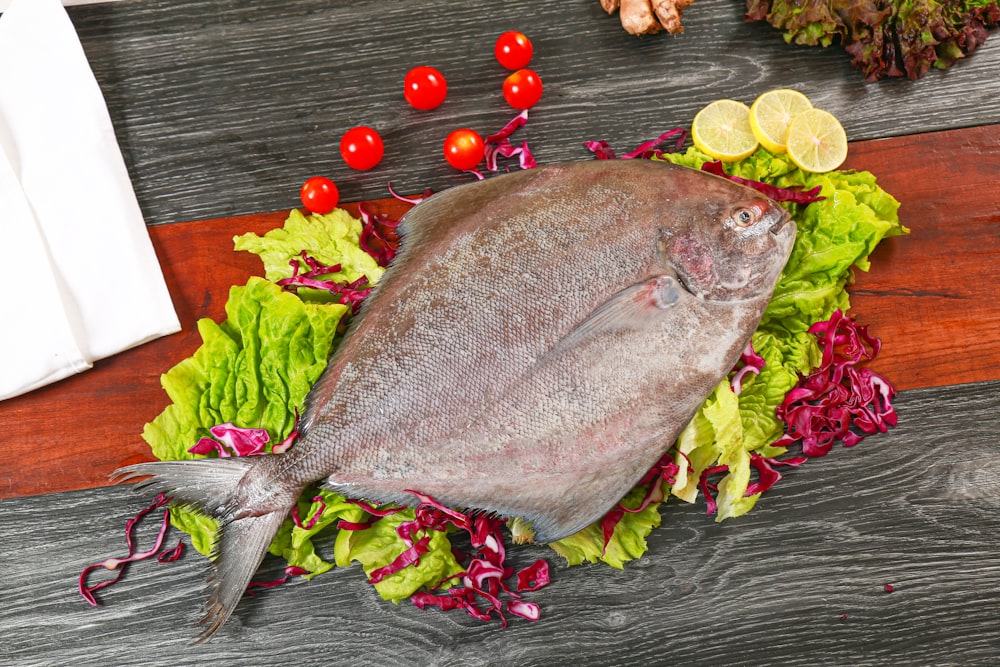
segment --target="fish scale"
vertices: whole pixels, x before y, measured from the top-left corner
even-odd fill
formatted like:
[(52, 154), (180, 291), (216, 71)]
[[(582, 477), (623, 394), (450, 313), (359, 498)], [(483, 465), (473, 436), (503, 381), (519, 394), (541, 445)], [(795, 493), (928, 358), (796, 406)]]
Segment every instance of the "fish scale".
[(613, 160), (552, 165), (509, 174), (435, 194), (411, 210), (402, 221), (403, 248), (363, 306), (308, 397), (297, 443), (287, 453), (257, 457), (139, 464), (122, 469), (120, 477), (153, 476), (142, 483), (203, 509), (221, 521), (215, 571), (201, 640), (213, 635), (232, 613), (279, 525), (307, 485), (317, 483), (350, 497), (376, 502), (416, 503), (415, 490), (452, 507), (527, 519), (540, 542), (563, 538), (599, 519), (661, 458), (707, 396), (732, 368), (757, 325), (794, 242), (795, 228), (784, 209), (752, 190), (703, 172), (647, 160)]

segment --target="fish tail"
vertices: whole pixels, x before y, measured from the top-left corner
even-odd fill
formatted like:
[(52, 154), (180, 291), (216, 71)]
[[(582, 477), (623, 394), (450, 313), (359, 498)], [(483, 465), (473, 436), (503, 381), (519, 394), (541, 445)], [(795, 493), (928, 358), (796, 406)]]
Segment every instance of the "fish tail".
[(219, 526), (212, 555), (214, 570), (207, 582), (208, 598), (202, 619), (197, 624), (203, 628), (194, 643), (199, 644), (213, 636), (229, 618), (254, 575), (276, 533), (296, 502), (302, 489), (290, 489), (274, 483), (276, 465), (281, 455), (259, 456), (142, 463), (121, 468), (113, 473), (112, 480), (121, 481), (150, 476), (137, 484), (137, 488), (161, 492), (172, 497), (173, 501), (196, 508), (216, 518)]

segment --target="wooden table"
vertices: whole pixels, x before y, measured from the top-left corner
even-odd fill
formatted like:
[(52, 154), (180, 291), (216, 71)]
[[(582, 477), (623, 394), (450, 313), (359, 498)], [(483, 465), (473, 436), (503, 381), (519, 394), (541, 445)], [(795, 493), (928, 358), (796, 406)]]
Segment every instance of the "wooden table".
[[(683, 36), (630, 37), (591, 0), (571, 3), (504, 2), (275, 0), (266, 7), (235, 2), (124, 2), (69, 9), (103, 90), (184, 331), (101, 362), (92, 371), (0, 405), (0, 560), (5, 579), (0, 594), (0, 664), (31, 665), (542, 664), (994, 664), (1000, 661), (1000, 445), (1000, 294), (995, 277), (1000, 238), (1000, 35), (994, 33), (970, 60), (918, 80), (865, 84), (841, 50), (787, 46), (768, 25), (743, 23), (740, 1), (700, 0), (686, 13)], [(848, 167), (871, 170), (902, 203), (901, 219), (914, 233), (885, 242), (854, 287), (854, 312), (886, 345), (874, 368), (900, 387), (898, 428), (793, 471), (745, 517), (716, 525), (696, 506), (668, 505), (648, 555), (619, 572), (604, 566), (563, 567), (555, 557), (553, 585), (535, 594), (544, 612), (539, 623), (515, 622), (507, 629), (381, 601), (354, 566), (246, 599), (215, 641), (188, 648), (207, 563), (193, 552), (173, 565), (140, 564), (93, 609), (76, 594), (76, 578), (85, 565), (120, 551), (122, 525), (144, 502), (124, 488), (105, 486), (107, 474), (121, 464), (150, 458), (141, 427), (167, 404), (158, 376), (197, 347), (196, 319), (220, 318), (228, 287), (259, 271), (255, 257), (231, 252), (232, 235), (279, 225), (305, 177), (322, 172), (338, 181), (345, 201), (384, 199), (387, 181), (402, 193), (443, 188), (469, 180), (444, 165), (439, 147), (445, 133), (461, 125), (492, 133), (513, 115), (499, 94), (503, 73), (492, 57), (492, 39), (505, 29), (522, 29), (532, 38), (546, 94), (518, 136), (528, 141), (541, 163), (590, 158), (580, 142), (601, 137), (622, 150), (690, 120), (701, 106), (721, 96), (749, 101), (773, 87), (795, 87), (842, 120), (853, 142)], [(437, 65), (449, 78), (449, 100), (435, 112), (414, 112), (401, 98), (402, 77), (410, 65)], [(376, 127), (387, 141), (386, 159), (371, 173), (350, 172), (336, 154), (341, 133), (358, 123)], [(548, 551), (518, 547), (513, 560), (525, 564)]]

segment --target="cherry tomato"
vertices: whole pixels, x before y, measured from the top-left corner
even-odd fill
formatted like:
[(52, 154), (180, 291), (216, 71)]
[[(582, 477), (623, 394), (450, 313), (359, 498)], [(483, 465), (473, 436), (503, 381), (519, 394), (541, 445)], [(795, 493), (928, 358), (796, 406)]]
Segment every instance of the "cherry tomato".
[(433, 67), (425, 66), (419, 66), (410, 70), (404, 78), (404, 96), (407, 102), (416, 109), (429, 110), (436, 108), (442, 104), (447, 94), (447, 83), (442, 73)]
[(374, 129), (364, 126), (358, 126), (347, 131), (342, 138), (340, 144), (340, 154), (349, 167), (358, 170), (367, 170), (373, 168), (382, 159), (384, 152), (384, 145), (382, 139)]
[(339, 190), (332, 180), (322, 176), (315, 176), (306, 180), (300, 190), (300, 198), (306, 209), (313, 213), (324, 214), (331, 212), (339, 202)]
[(502, 66), (509, 70), (516, 70), (526, 67), (529, 63), (533, 54), (533, 47), (530, 41), (523, 33), (515, 31), (507, 31), (500, 35), (496, 42), (494, 51), (497, 59)]
[(503, 95), (508, 104), (517, 109), (522, 110), (527, 109), (535, 105), (542, 96), (543, 88), (542, 80), (533, 70), (524, 68), (510, 74), (505, 80), (503, 86)]
[(463, 128), (455, 130), (448, 135), (444, 143), (444, 154), (447, 161), (452, 167), (462, 170), (472, 170), (482, 161), (485, 151), (485, 145), (481, 136), (471, 129)]

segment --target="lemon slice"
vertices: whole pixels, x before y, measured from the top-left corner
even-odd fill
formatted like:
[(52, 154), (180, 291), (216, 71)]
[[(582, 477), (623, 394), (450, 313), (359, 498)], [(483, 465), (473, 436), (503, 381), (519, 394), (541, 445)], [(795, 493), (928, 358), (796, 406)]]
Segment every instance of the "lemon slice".
[(756, 99), (750, 108), (749, 121), (753, 133), (762, 146), (772, 153), (785, 153), (788, 130), (791, 121), (798, 113), (812, 108), (812, 103), (803, 93), (789, 89), (776, 89), (764, 93)]
[(750, 109), (744, 104), (733, 100), (724, 99), (713, 102), (697, 113), (692, 122), (691, 134), (695, 146), (701, 151), (716, 159), (728, 162), (741, 160), (752, 154), (757, 147), (758, 142), (751, 128), (749, 120)]
[(846, 158), (848, 149), (846, 133), (838, 120), (831, 113), (815, 108), (798, 113), (791, 121), (786, 142), (788, 155), (794, 164), (806, 171), (818, 173), (830, 171), (840, 166)]

